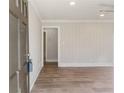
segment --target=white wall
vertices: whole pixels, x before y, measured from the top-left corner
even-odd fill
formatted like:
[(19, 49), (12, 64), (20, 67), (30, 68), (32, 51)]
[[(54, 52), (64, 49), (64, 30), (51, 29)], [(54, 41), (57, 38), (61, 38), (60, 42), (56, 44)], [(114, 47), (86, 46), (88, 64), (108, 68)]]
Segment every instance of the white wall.
[(73, 22), (74, 23), (66, 22), (43, 22), (42, 25), (45, 26), (60, 26), (60, 56), (59, 63), (58, 63), (60, 67), (74, 67), (91, 66), (112, 66), (113, 64), (113, 34), (114, 32), (113, 23), (109, 22)]
[(44, 30), (46, 33), (46, 62), (57, 62), (58, 58), (58, 29), (56, 28), (45, 28)]
[(41, 43), (42, 45), (41, 40), (42, 36), (41, 31), (41, 24), (40, 20), (37, 15), (34, 9), (31, 4), (30, 2), (29, 4), (29, 48), (30, 54), (33, 64), (33, 72), (30, 73), (30, 88), (32, 88), (34, 83), (36, 80), (39, 73), (40, 72), (43, 65), (42, 63), (41, 52), (42, 52), (41, 49)]

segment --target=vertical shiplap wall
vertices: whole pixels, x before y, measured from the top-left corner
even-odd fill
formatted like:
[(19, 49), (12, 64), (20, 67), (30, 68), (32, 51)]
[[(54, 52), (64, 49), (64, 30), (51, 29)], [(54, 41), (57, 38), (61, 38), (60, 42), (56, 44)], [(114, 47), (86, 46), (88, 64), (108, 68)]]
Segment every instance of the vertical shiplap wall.
[(35, 8), (33, 8), (31, 3), (29, 3), (29, 48), (30, 56), (32, 60), (33, 64), (33, 72), (30, 72), (30, 88), (31, 90), (38, 76), (39, 72), (40, 72), (43, 65), (41, 54), (42, 51), (41, 50), (42, 48), (41, 47), (42, 41), (41, 43), (42, 38), (41, 27), (41, 23), (34, 9)]
[(98, 66), (112, 66), (113, 64), (113, 35), (114, 31), (113, 24), (112, 22), (93, 22), (73, 23), (68, 23), (60, 22), (62, 23), (51, 22), (53, 23), (46, 22), (48, 23), (43, 22), (42, 26), (60, 26), (60, 48), (59, 46), (60, 52), (59, 66), (62, 67), (73, 67)]

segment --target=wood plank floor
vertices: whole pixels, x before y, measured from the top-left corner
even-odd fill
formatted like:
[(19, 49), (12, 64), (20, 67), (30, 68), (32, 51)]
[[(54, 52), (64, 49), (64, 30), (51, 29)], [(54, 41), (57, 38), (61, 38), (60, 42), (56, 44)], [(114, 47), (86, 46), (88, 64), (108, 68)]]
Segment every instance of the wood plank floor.
[(40, 74), (33, 88), (31, 93), (114, 93), (113, 90), (113, 68), (111, 67), (97, 67), (73, 68), (59, 68), (58, 69), (57, 64), (46, 64)]

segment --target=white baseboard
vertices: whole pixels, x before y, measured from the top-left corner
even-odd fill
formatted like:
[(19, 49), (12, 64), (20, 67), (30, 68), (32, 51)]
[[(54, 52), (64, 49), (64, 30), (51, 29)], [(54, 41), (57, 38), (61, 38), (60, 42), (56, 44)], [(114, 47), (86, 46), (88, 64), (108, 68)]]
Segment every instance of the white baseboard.
[(42, 65), (39, 71), (36, 76), (36, 77), (33, 82), (31, 86), (30, 84), (30, 93), (32, 89), (40, 73), (43, 67)]
[(46, 62), (58, 62), (58, 60), (46, 60)]
[(66, 63), (59, 62), (58, 65), (60, 67), (99, 67), (103, 66), (101, 67), (106, 66), (111, 66), (109, 67), (113, 66), (113, 64), (108, 62), (109, 63), (104, 62), (106, 63), (85, 63), (87, 62), (83, 63), (79, 63), (75, 62), (76, 63), (72, 62), (74, 63), (64, 62)]

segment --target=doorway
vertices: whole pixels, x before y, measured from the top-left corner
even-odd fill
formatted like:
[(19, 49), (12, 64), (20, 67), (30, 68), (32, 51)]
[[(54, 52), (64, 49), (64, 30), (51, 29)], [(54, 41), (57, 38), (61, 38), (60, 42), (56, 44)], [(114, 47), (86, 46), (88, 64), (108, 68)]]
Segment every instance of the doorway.
[(58, 68), (59, 51), (59, 46), (58, 48), (59, 44), (59, 41), (58, 43), (59, 39), (59, 30), (58, 32), (59, 28), (57, 27), (51, 27), (47, 26), (42, 28), (43, 34), (43, 58), (44, 66), (49, 64), (56, 65), (57, 65)]

